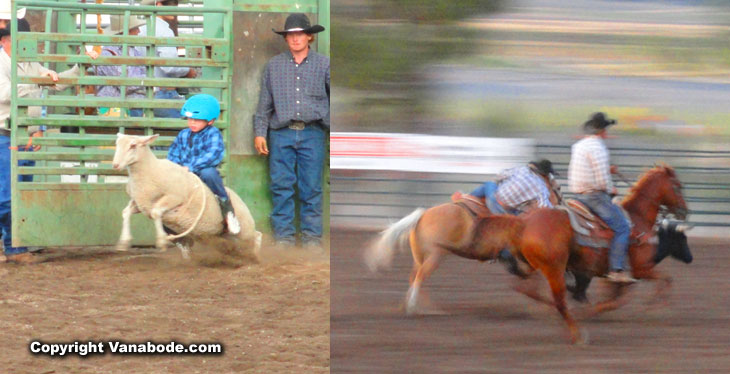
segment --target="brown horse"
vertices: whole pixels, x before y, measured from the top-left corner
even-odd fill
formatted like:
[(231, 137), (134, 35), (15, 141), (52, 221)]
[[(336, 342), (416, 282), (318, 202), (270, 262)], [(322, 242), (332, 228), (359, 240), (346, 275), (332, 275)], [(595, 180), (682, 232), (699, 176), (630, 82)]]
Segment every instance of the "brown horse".
[[(446, 203), (427, 209), (420, 208), (384, 230), (365, 255), (365, 261), (372, 272), (390, 265), (396, 248), (405, 249), (410, 248), (414, 261), (410, 279), (410, 287), (406, 296), (406, 314), (413, 314), (427, 311), (421, 308), (418, 303), (420, 289), (423, 283), (436, 269), (445, 255), (452, 254), (471, 259), (483, 261), (495, 259), (499, 251), (506, 248), (515, 249), (523, 226), (520, 220), (512, 216), (499, 216), (477, 217), (462, 205), (458, 203)], [(556, 205), (561, 199), (559, 187), (553, 178), (541, 177), (551, 191), (551, 202)], [(486, 214), (490, 214), (484, 206)]]
[[(608, 270), (608, 262), (607, 249), (598, 250), (578, 245), (568, 215), (565, 211), (556, 209), (536, 209), (521, 217), (525, 223), (517, 257), (527, 262), (529, 271), (540, 271), (548, 281), (552, 292), (554, 304), (568, 325), (572, 342), (580, 342), (584, 339), (581, 335), (578, 326), (566, 307), (565, 296), (566, 287), (564, 277), (566, 269), (585, 278), (605, 275)], [(687, 212), (687, 207), (681, 192), (681, 185), (673, 169), (667, 166), (660, 166), (650, 170), (643, 175), (621, 204), (630, 216), (633, 224), (629, 254), (629, 260), (634, 278), (660, 281), (657, 290), (658, 295), (669, 286), (669, 278), (654, 270), (656, 246), (648, 240), (653, 236), (653, 228), (661, 207), (665, 207), (680, 219), (685, 219)], [(622, 304), (619, 299), (625, 291), (624, 286), (614, 286), (614, 291), (609, 299), (594, 306), (592, 314), (614, 309)]]

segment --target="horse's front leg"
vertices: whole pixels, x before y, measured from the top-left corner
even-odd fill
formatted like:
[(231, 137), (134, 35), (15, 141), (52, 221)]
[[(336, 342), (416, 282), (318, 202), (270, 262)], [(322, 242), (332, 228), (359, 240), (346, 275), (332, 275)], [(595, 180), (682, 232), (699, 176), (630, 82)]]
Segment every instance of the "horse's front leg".
[(649, 269), (645, 271), (635, 271), (633, 275), (638, 279), (647, 279), (656, 282), (656, 287), (654, 295), (650, 300), (651, 305), (666, 301), (672, 284), (672, 278), (665, 274), (652, 269)]
[(123, 220), (122, 225), (122, 231), (119, 240), (117, 244), (116, 249), (120, 251), (126, 251), (130, 250), (132, 237), (130, 227), (130, 221), (132, 214), (141, 213), (134, 200), (130, 200), (127, 206), (123, 209), (122, 216)]
[(513, 278), (512, 287), (514, 290), (534, 300), (548, 305), (555, 308), (555, 302), (549, 298), (543, 295), (539, 291), (540, 278), (537, 274), (533, 273), (525, 278), (519, 277)]
[(609, 285), (610, 289), (610, 293), (608, 298), (584, 309), (582, 309), (581, 317), (586, 318), (590, 318), (602, 313), (617, 309), (628, 302), (627, 291), (630, 284), (610, 283)]

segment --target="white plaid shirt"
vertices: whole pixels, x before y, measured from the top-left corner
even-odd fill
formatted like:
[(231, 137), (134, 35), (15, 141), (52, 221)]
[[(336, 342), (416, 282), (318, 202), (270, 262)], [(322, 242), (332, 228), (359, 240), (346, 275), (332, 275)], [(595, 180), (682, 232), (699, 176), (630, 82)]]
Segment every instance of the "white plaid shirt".
[(542, 178), (536, 174), (527, 166), (521, 166), (504, 171), (498, 176), (499, 182), (498, 190), (495, 195), (499, 202), (513, 209), (526, 202), (532, 200), (537, 201), (539, 207), (545, 207), (552, 208), (553, 206), (550, 200), (550, 192)]
[(571, 192), (578, 193), (587, 193), (599, 191), (612, 192), (613, 186), (610, 171), (609, 156), (609, 152), (603, 140), (598, 136), (588, 136), (573, 145), (571, 151), (571, 156), (568, 173), (569, 188)]

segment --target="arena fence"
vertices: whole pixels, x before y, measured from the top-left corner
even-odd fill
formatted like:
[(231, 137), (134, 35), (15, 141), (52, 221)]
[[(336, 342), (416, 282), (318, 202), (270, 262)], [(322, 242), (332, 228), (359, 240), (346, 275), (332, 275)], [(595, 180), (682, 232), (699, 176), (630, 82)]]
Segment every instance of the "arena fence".
[[(483, 182), (496, 178), (494, 173), (466, 173), (457, 163), (450, 167), (452, 171), (441, 169), (406, 170), (387, 166), (378, 166), (380, 157), (373, 154), (367, 167), (360, 167), (342, 160), (352, 156), (338, 153), (338, 134), (332, 134), (332, 172), (331, 220), (333, 226), (379, 229), (403, 217), (418, 207), (428, 207), (449, 201), (450, 195), (457, 190), (468, 192)], [(690, 209), (689, 221), (699, 227), (692, 232), (716, 236), (727, 236), (730, 223), (730, 150), (689, 142), (684, 145), (649, 145), (618, 139), (608, 139), (613, 164), (617, 164), (629, 183), (634, 183), (641, 174), (656, 164), (665, 163), (674, 167), (683, 185), (683, 192)], [(532, 158), (548, 158), (554, 163), (564, 195), (568, 197), (566, 180), (571, 143), (537, 139), (532, 149), (521, 149), (521, 157), (512, 156), (513, 166), (523, 164)], [(622, 197), (628, 192), (629, 185), (615, 176), (614, 181)], [(514, 155), (515, 148), (511, 145), (504, 148), (505, 154), (493, 153), (493, 157), (504, 158), (508, 154)], [(440, 144), (452, 137), (433, 137), (438, 139), (432, 143)], [(420, 148), (418, 154), (430, 154), (430, 149)], [(493, 143), (496, 139), (484, 138), (484, 143)], [(393, 165), (394, 161), (387, 161), (384, 165)], [(356, 149), (349, 143), (349, 149)], [(502, 139), (509, 144), (510, 140)]]

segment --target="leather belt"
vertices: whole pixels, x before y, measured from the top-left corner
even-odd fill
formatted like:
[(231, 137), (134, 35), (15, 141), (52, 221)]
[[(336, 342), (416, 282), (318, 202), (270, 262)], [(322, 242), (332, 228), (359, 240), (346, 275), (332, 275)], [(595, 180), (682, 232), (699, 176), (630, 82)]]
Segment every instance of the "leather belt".
[(3, 128), (0, 128), (0, 135), (9, 137), (11, 135), (11, 131), (7, 129)]
[(302, 121), (290, 121), (290, 123), (288, 126), (289, 129), (296, 130), (302, 130), (306, 127), (307, 123)]

